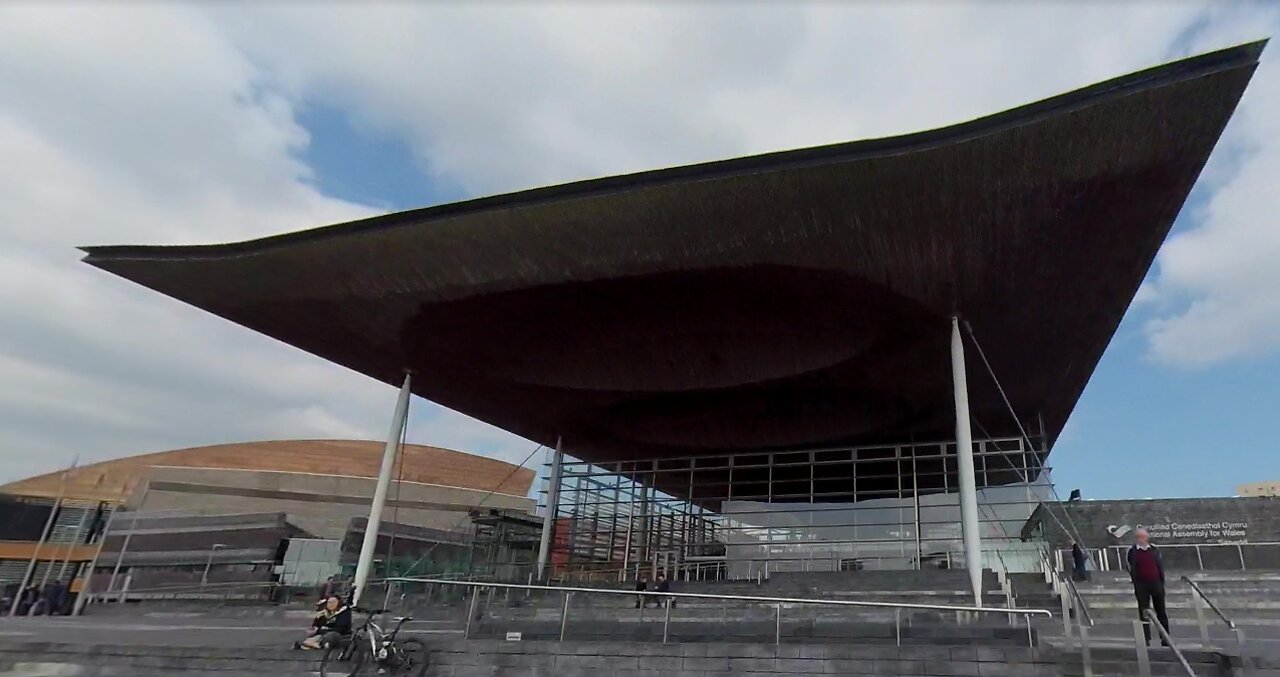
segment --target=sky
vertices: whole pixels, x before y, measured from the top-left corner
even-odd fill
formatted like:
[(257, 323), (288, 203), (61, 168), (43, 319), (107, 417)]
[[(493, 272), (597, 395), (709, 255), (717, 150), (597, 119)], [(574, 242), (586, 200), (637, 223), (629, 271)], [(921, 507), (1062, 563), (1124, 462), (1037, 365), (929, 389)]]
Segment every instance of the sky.
[[(784, 149), (902, 133), (959, 122), (1176, 58), (1280, 33), (1280, 4), (946, 3), (567, 4), (283, 3), (33, 3), (0, 2), (0, 482), (81, 462), (188, 446), (269, 438), (386, 437), (395, 390), (80, 263), (76, 246), (92, 244), (187, 244), (238, 240), (535, 186)], [(1060, 491), (1078, 487), (1090, 498), (1230, 495), (1236, 483), (1280, 478), (1280, 216), (1280, 48), (1274, 44), (1051, 456)], [(415, 398), (408, 440), (520, 461), (535, 449), (533, 443)]]

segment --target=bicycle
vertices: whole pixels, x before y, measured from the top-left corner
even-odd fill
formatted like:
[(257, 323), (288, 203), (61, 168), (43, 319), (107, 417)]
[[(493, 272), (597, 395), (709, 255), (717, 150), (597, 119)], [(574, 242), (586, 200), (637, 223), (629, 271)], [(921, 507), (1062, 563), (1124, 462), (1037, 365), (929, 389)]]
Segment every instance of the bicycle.
[(367, 615), (365, 620), (353, 633), (349, 640), (340, 645), (326, 647), (320, 663), (320, 677), (354, 677), (361, 674), (376, 675), (410, 675), (417, 677), (425, 674), (427, 667), (427, 647), (422, 641), (411, 638), (400, 641), (397, 636), (404, 624), (414, 619), (407, 616), (394, 617), (395, 626), (388, 632), (374, 621), (375, 617), (387, 611), (383, 609), (375, 610), (354, 609)]

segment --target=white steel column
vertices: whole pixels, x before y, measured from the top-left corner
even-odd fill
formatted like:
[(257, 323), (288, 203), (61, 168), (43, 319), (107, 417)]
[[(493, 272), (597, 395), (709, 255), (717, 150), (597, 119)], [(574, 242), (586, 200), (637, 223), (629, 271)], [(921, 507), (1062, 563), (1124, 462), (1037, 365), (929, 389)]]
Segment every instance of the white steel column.
[(411, 383), (410, 374), (406, 372), (396, 405), (381, 464), (380, 472), (374, 494), (355, 573), (353, 603), (358, 605), (370, 576), (383, 511), (404, 428), (407, 422)]
[(546, 580), (548, 572), (547, 568), (550, 554), (552, 534), (554, 529), (559, 497), (559, 490), (561, 482), (562, 450), (562, 439), (557, 437), (549, 471), (546, 507), (537, 559), (537, 567), (536, 576), (538, 580)]
[(975, 606), (982, 606), (982, 555), (977, 501), (972, 439), (963, 343), (958, 317), (952, 316), (951, 345), (952, 369), (956, 418), (956, 434), (957, 460), (960, 489), (960, 503), (966, 566), (974, 593)]

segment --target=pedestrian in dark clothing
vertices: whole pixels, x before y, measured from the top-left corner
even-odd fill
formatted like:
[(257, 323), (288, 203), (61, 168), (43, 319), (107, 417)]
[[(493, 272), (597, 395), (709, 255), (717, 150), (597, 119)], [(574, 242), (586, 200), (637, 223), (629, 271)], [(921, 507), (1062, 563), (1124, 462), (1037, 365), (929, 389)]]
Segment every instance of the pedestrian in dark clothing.
[(1085, 581), (1089, 579), (1087, 568), (1088, 556), (1078, 542), (1073, 542), (1071, 552), (1073, 564), (1074, 577), (1076, 581)]
[(1135, 544), (1128, 550), (1127, 557), (1128, 567), (1137, 600), (1139, 617), (1143, 624), (1146, 641), (1150, 644), (1151, 636), (1150, 622), (1147, 616), (1148, 609), (1154, 608), (1158, 620), (1167, 633), (1170, 626), (1165, 603), (1165, 575), (1161, 556), (1157, 548), (1149, 543), (1149, 534), (1146, 529), (1138, 528), (1135, 533)]
[[(669, 593), (671, 590), (670, 582), (663, 574), (659, 574), (657, 580), (655, 591), (661, 593)], [(656, 601), (659, 606), (666, 604), (671, 604), (671, 598), (658, 598)]]
[(18, 615), (25, 617), (36, 604), (40, 597), (38, 589), (34, 586), (27, 586), (21, 595), (18, 610)]
[[(647, 582), (643, 576), (642, 576), (637, 579), (635, 586), (636, 593), (644, 593), (647, 589)], [(640, 594), (637, 597), (635, 608), (639, 609), (646, 605), (646, 595)]]
[(326, 600), (331, 597), (339, 595), (339, 586), (334, 576), (329, 576), (325, 582), (321, 587), (319, 598), (322, 600)]
[(47, 594), (48, 602), (47, 615), (60, 615), (64, 612), (67, 596), (67, 587), (60, 581), (54, 581), (49, 584)]

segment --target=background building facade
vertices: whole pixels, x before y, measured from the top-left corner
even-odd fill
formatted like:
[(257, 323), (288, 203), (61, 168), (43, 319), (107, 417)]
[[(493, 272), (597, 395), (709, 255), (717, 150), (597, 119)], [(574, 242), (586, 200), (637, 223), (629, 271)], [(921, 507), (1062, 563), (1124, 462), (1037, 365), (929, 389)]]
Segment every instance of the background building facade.
[[(57, 579), (75, 590), (83, 583), (83, 572), (96, 557), (94, 590), (153, 587), (238, 581), (261, 582), (285, 581), (291, 540), (325, 544), (295, 551), (294, 565), (306, 558), (310, 565), (287, 570), (295, 582), (311, 582), (323, 567), (332, 576), (351, 568), (365, 524), (383, 452), (382, 442), (331, 440), (243, 442), (157, 453), (113, 460), (0, 485), (0, 581), (9, 593), (21, 582), (39, 586)], [(429, 446), (404, 445), (396, 468), (378, 546), (384, 571), (398, 558), (413, 557), (421, 572), (445, 566), (460, 567), (474, 534), (470, 513), (481, 505), (522, 514), (532, 510), (535, 501), (527, 497), (535, 472), (497, 460)]]

